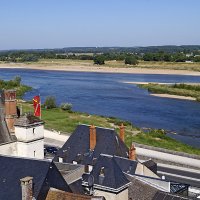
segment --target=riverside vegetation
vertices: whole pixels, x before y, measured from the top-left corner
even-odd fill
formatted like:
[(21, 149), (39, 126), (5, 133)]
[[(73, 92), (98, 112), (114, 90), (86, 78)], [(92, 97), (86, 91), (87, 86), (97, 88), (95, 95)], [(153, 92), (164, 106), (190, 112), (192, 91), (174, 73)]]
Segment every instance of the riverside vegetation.
[[(181, 152), (185, 152), (191, 154), (195, 154), (200, 155), (200, 149), (196, 148), (190, 146), (177, 141), (167, 136), (163, 130), (149, 129), (146, 133), (137, 127), (131, 124), (130, 122), (121, 120), (117, 118), (100, 116), (96, 115), (91, 115), (86, 113), (78, 112), (74, 112), (70, 110), (64, 110), (60, 108), (47, 109), (43, 107), (42, 110), (42, 118), (45, 122), (45, 128), (63, 132), (67, 134), (72, 133), (75, 129), (77, 125), (82, 124), (93, 124), (96, 126), (111, 128), (114, 128), (119, 134), (119, 126), (122, 122), (126, 127), (125, 143), (130, 146), (132, 142), (135, 142), (148, 145), (172, 150)], [(29, 103), (22, 103), (23, 108), (23, 112), (33, 111), (33, 106)]]
[[(164, 130), (149, 129), (146, 133), (129, 122), (121, 120), (117, 118), (100, 116), (96, 115), (92, 115), (85, 113), (79, 112), (75, 112), (71, 110), (72, 106), (70, 103), (61, 104), (61, 108), (55, 107), (55, 98), (51, 97), (48, 97), (45, 105), (42, 106), (42, 119), (45, 123), (45, 128), (49, 129), (53, 129), (68, 134), (73, 132), (78, 124), (93, 124), (96, 126), (104, 127), (113, 128), (119, 133), (119, 126), (122, 122), (126, 127), (125, 143), (130, 146), (133, 141), (143, 144), (164, 148), (187, 153), (200, 155), (200, 149), (196, 148), (190, 146), (177, 141), (171, 138), (166, 135)], [(14, 80), (6, 81), (0, 80), (0, 89), (16, 89), (18, 98), (22, 98), (23, 94), (33, 88), (21, 84), (21, 78), (17, 76)], [(23, 113), (28, 112), (33, 112), (33, 107), (32, 103), (28, 102), (23, 102), (19, 100), (18, 102), (22, 107)], [(49, 104), (54, 106), (49, 110)]]
[(25, 85), (21, 84), (21, 77), (17, 76), (12, 80), (7, 80), (9, 81), (1, 80), (0, 81), (0, 89), (4, 89), (8, 90), (11, 89), (15, 89), (17, 94), (17, 98), (22, 98), (25, 93), (33, 89), (32, 88), (32, 87)]
[(160, 94), (166, 94), (177, 95), (181, 96), (192, 97), (196, 98), (196, 100), (200, 102), (200, 85), (195, 85), (185, 84), (183, 83), (170, 85), (166, 84), (163, 85), (154, 83), (151, 83), (147, 84), (142, 84), (138, 86), (145, 89), (146, 89), (150, 92)]

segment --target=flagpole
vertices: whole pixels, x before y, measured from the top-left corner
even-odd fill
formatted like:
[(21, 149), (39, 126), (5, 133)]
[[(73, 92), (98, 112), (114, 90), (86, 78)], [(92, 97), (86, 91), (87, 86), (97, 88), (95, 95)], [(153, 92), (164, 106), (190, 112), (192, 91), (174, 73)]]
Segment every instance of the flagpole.
[(41, 118), (41, 97), (39, 93), (40, 101), (40, 120)]

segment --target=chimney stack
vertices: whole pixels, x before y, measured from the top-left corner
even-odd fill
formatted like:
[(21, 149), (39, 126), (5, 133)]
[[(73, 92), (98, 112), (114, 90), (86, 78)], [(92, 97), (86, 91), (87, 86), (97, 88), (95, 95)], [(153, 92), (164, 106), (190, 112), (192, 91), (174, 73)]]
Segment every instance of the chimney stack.
[(120, 128), (120, 137), (123, 142), (124, 142), (125, 132), (125, 128), (123, 124), (123, 122), (119, 128)]
[(136, 149), (134, 145), (135, 144), (132, 144), (129, 150), (129, 159), (132, 160), (136, 160)]
[(94, 125), (91, 125), (90, 128), (90, 150), (94, 150), (94, 149), (96, 145), (96, 129)]
[(14, 122), (17, 115), (17, 107), (16, 94), (16, 90), (4, 90), (4, 95), (3, 93), (4, 97), (5, 111), (5, 117), (9, 131), (11, 132), (9, 133), (13, 133), (14, 131)]
[(22, 195), (22, 200), (32, 200), (33, 198), (33, 177), (25, 177), (21, 179), (20, 178), (21, 183)]

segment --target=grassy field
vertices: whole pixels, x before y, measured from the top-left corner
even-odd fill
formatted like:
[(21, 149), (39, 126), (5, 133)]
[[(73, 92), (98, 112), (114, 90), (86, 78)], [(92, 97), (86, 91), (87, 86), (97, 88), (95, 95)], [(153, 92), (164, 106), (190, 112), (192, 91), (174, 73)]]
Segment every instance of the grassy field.
[(147, 90), (153, 93), (162, 94), (180, 95), (179, 96), (193, 97), (196, 98), (197, 101), (200, 101), (200, 85), (196, 85), (182, 84), (164, 85), (152, 83), (148, 83), (150, 84), (138, 85), (141, 87), (145, 89), (149, 89)]
[[(96, 126), (111, 128), (114, 128), (119, 134), (119, 126), (122, 122), (126, 127), (126, 132), (125, 141), (128, 147), (133, 141), (135, 142), (152, 146), (164, 148), (177, 151), (200, 155), (200, 149), (194, 148), (177, 141), (167, 136), (160, 130), (153, 130), (153, 129), (146, 133), (141, 131), (140, 129), (132, 125), (129, 122), (120, 120), (121, 119), (86, 114), (87, 113), (71, 112), (63, 111), (58, 108), (53, 109), (42, 109), (42, 118), (45, 122), (45, 128), (60, 131), (66, 134), (69, 134), (73, 132), (78, 124), (93, 124)], [(26, 103), (22, 103), (23, 108), (23, 112), (33, 111), (32, 105)]]
[[(132, 68), (157, 69), (163, 69), (180, 70), (199, 71), (200, 71), (200, 63), (196, 63), (174, 62), (167, 62), (139, 61), (139, 64), (136, 66), (126, 65), (125, 66), (124, 61), (116, 61), (112, 60), (114, 61), (106, 61), (105, 64), (100, 66), (115, 68), (127, 68), (134, 67)], [(25, 63), (17, 63), (16, 65), (29, 65), (48, 66), (94, 66), (93, 61), (91, 60), (81, 60), (63, 59), (41, 59), (37, 62)], [(0, 62), (0, 64), (6, 65), (5, 64), (9, 65), (8, 64), (10, 63)]]

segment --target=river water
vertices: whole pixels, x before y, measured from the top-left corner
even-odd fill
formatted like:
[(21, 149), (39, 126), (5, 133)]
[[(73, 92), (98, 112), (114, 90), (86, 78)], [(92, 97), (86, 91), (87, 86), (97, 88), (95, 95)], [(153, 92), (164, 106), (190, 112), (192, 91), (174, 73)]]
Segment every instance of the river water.
[(171, 134), (170, 136), (189, 144), (200, 148), (200, 103), (193, 101), (164, 98), (150, 96), (147, 90), (138, 88), (137, 85), (123, 83), (128, 81), (137, 82), (164, 82), (168, 83), (175, 82), (200, 82), (200, 76), (169, 75), (158, 75), (136, 74), (123, 74), (101, 73), (75, 72), (48, 71), (42, 70), (10, 69), (0, 69), (0, 79), (8, 80), (18, 75), (22, 77), (22, 82), (33, 87), (33, 91), (27, 93), (23, 98), (30, 101), (34, 95), (40, 94), (43, 102), (46, 96), (55, 96), (58, 104), (65, 102), (69, 102), (73, 104), (73, 110), (78, 111), (101, 115), (118, 117), (124, 120), (128, 120), (137, 126), (142, 127), (160, 128), (165, 129), (171, 132), (176, 132), (177, 135)]

